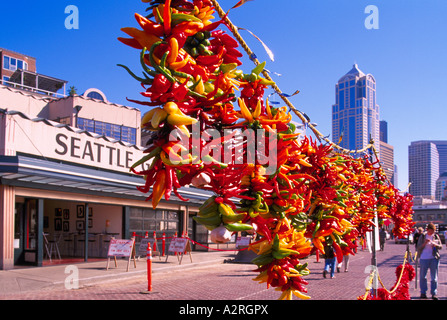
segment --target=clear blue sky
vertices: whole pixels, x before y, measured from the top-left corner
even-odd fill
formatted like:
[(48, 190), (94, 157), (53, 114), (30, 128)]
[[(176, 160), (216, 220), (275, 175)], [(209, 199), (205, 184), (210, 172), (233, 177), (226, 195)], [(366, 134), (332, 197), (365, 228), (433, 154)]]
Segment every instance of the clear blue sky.
[[(377, 82), (377, 101), (380, 106), (380, 119), (388, 122), (388, 140), (395, 149), (395, 161), (399, 168), (399, 188), (404, 191), (408, 183), (408, 147), (413, 140), (447, 140), (447, 104), (445, 96), (447, 85), (447, 21), (447, 0), (276, 0), (254, 0), (231, 12), (230, 19), (238, 26), (251, 30), (265, 42), (275, 54), (275, 62), (270, 61), (260, 43), (246, 32), (240, 31), (261, 62), (267, 60), (267, 69), (283, 76), (273, 78), (284, 93), (292, 93), (298, 89), (301, 93), (291, 98), (291, 102), (300, 110), (308, 115), (324, 135), (331, 134), (331, 107), (335, 99), (335, 84), (356, 62), (363, 72), (373, 74)], [(138, 0), (132, 1), (43, 0), (37, 1), (24, 0), (14, 4), (0, 20), (0, 46), (36, 57), (38, 72), (66, 80), (81, 93), (93, 86), (103, 91), (110, 101), (135, 107), (126, 98), (140, 98), (141, 86), (115, 64), (122, 63), (138, 71), (138, 52), (121, 44), (116, 38), (123, 35), (120, 27), (137, 26), (133, 16), (134, 12), (143, 13), (146, 6)], [(76, 5), (79, 10), (79, 30), (66, 30), (64, 23), (67, 16), (64, 11), (67, 5)], [(364, 12), (367, 5), (376, 5), (379, 11), (379, 29), (367, 30), (363, 24), (368, 15)], [(221, 0), (220, 4), (226, 11), (238, 1)], [(254, 67), (246, 58), (241, 68), (247, 73)]]

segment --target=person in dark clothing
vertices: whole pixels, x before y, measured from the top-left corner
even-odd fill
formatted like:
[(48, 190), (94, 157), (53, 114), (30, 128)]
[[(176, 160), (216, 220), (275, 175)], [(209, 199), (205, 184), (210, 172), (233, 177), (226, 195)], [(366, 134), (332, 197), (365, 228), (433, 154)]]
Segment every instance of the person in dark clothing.
[(380, 250), (383, 251), (384, 249), (384, 247), (386, 239), (387, 234), (384, 228), (381, 228), (379, 232), (379, 238), (380, 246)]
[(326, 246), (324, 247), (325, 255), (324, 253), (325, 264), (324, 268), (323, 273), (324, 278), (326, 278), (327, 273), (330, 272), (330, 276), (331, 278), (335, 278), (334, 273), (335, 272), (336, 258), (334, 250), (334, 248), (330, 245), (331, 246)]
[(417, 228), (417, 231), (414, 236), (413, 239), (415, 245), (415, 249), (417, 252), (418, 241), (419, 237), (423, 234), (424, 231), (422, 227), (418, 227), (420, 228)]

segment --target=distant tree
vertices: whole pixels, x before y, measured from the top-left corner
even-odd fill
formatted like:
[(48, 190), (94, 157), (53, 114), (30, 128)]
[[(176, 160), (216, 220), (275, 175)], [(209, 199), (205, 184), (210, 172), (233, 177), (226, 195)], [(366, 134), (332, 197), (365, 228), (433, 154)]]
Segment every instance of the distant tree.
[(73, 96), (77, 94), (77, 90), (75, 86), (71, 86), (69, 89), (69, 93), (68, 94), (69, 96)]

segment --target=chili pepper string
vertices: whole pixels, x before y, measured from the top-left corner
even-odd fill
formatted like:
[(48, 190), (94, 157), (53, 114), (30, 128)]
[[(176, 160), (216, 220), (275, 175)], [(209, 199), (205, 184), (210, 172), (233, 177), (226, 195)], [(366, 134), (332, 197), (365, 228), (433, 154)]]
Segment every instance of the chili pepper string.
[[(261, 239), (248, 247), (259, 256), (252, 261), (258, 266), (259, 275), (255, 280), (282, 291), (281, 298), (292, 299), (292, 294), (307, 300), (304, 276), (308, 274), (307, 264), (301, 264), (300, 260), (310, 255), (314, 247), (324, 253), (323, 243), (337, 248), (337, 258), (351, 251), (352, 240), (373, 227), (372, 219), (376, 213), (379, 219), (390, 218), (395, 222), (395, 234), (401, 236), (411, 228), (411, 197), (397, 195), (397, 189), (390, 185), (379, 162), (374, 157), (375, 151), (373, 142), (369, 148), (354, 151), (358, 153), (369, 150), (369, 154), (357, 159), (349, 155), (350, 151), (339, 147), (322, 136), (310, 123), (310, 119), (295, 108), (271, 79), (248, 46), (215, 0), (193, 0), (195, 8), (189, 15), (182, 12), (193, 8), (187, 1), (177, 2), (170, 13), (176, 17), (170, 25), (169, 10), (171, 0), (151, 0), (155, 23), (140, 18), (140, 25), (145, 31), (129, 28), (122, 30), (133, 38), (123, 41), (143, 50), (140, 56), (143, 68), (154, 78), (153, 83), (141, 94), (160, 107), (153, 108), (143, 116), (142, 123), (154, 133), (148, 155), (133, 166), (153, 159), (148, 171), (135, 173), (145, 176), (145, 187), (138, 190), (147, 192), (153, 186), (152, 205), (155, 209), (163, 194), (168, 201), (171, 192), (188, 184), (216, 193), (199, 207), (198, 215), (193, 218), (212, 232), (226, 230), (232, 232), (255, 228)], [(208, 154), (216, 146), (225, 147), (220, 140), (208, 145), (207, 138), (191, 136), (189, 126), (196, 123), (200, 126), (200, 130), (234, 128), (239, 130), (263, 128), (270, 132), (279, 132), (278, 139), (269, 135), (261, 139), (277, 142), (277, 170), (271, 175), (267, 175), (264, 166), (255, 162), (245, 167), (236, 167), (236, 159), (223, 163)], [(316, 135), (316, 139), (306, 137), (300, 145), (296, 140), (295, 126), (289, 124), (292, 119), (292, 110)], [(239, 42), (257, 66), (248, 76), (235, 69), (241, 63), (236, 59), (242, 55), (235, 49)], [(266, 86), (272, 86), (288, 106), (272, 109), (262, 98)], [(211, 24), (207, 27), (213, 11), (211, 3), (222, 18), (222, 24), (228, 27), (235, 36), (235, 40), (221, 30), (211, 32), (217, 25)], [(197, 146), (192, 149), (174, 141), (168, 142), (168, 134), (176, 127)], [(195, 151), (209, 155), (197, 162)], [(241, 97), (236, 100), (233, 90), (241, 87)], [(196, 43), (200, 43), (204, 55), (197, 55)], [(241, 109), (238, 113), (232, 104), (237, 101)], [(250, 159), (250, 149), (241, 156)], [(233, 203), (232, 197), (241, 198), (240, 203)], [(266, 78), (258, 76), (262, 71)], [(234, 151), (241, 146), (233, 145)]]
[[(337, 149), (341, 152), (350, 153), (365, 153), (369, 148), (374, 148), (374, 144), (370, 143), (362, 149), (358, 150), (351, 150), (343, 148), (337, 144), (330, 140), (315, 128), (312, 124), (309, 119), (304, 116), (303, 113), (296, 109), (294, 105), (287, 98), (276, 84), (274, 82), (271, 86), (291, 110), (299, 117), (301, 121), (311, 129), (316, 136), (319, 141), (324, 140), (332, 146)], [(238, 31), (239, 28), (234, 25), (228, 17), (227, 13), (225, 13), (216, 0), (211, 0), (221, 19), (223, 19), (237, 40), (241, 45), (255, 65), (259, 65), (260, 63), (256, 56), (244, 40)], [(269, 74), (266, 70), (261, 70), (265, 78), (270, 81), (273, 81)]]

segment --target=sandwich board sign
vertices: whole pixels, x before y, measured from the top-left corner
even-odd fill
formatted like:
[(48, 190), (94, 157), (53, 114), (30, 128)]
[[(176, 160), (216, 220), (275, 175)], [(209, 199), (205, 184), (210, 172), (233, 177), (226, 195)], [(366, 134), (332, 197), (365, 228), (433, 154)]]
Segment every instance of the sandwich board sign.
[[(168, 253), (166, 259), (166, 263), (167, 261), (170, 253), (172, 253), (176, 254), (179, 261), (179, 264), (181, 264), (183, 256), (186, 252), (189, 252), (191, 262), (192, 262), (191, 247), (190, 242), (188, 238), (178, 238), (176, 237), (171, 240), (168, 250)], [(180, 260), (179, 256), (181, 256)]]
[(237, 237), (236, 244), (236, 248), (245, 248), (249, 246), (251, 238), (249, 237)]
[(135, 238), (129, 239), (131, 240), (125, 239), (119, 239), (111, 238), (107, 255), (108, 259), (107, 262), (106, 270), (108, 270), (111, 256), (113, 257), (115, 262), (115, 267), (117, 267), (117, 262), (116, 257), (124, 258), (122, 257), (128, 257), (127, 271), (129, 271), (129, 267), (131, 258), (133, 258), (134, 262), (134, 266), (136, 269), (135, 252)]
[(157, 243), (154, 238), (142, 238), (138, 248), (138, 255), (142, 256), (146, 256), (147, 255), (147, 251), (148, 245), (150, 245), (152, 250), (152, 254), (153, 256), (157, 254), (159, 255), (159, 259), (161, 259), (158, 248)]

